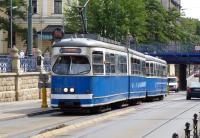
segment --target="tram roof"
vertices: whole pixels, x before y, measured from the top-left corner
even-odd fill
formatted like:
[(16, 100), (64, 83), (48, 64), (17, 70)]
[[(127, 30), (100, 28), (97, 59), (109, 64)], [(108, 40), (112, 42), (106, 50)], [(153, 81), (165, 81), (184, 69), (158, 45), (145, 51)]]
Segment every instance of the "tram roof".
[(111, 49), (122, 50), (127, 51), (127, 48), (122, 46), (113, 44), (107, 43), (100, 41), (88, 38), (66, 38), (68, 39), (63, 39), (52, 46), (55, 47), (99, 47)]
[(146, 61), (154, 61), (164, 64), (168, 63), (166, 61), (161, 59), (157, 57), (154, 57), (149, 55), (145, 55)]
[[(119, 45), (103, 42), (101, 41), (88, 38), (66, 38), (68, 39), (63, 39), (52, 46), (55, 47), (98, 47), (110, 49), (115, 50), (126, 52), (127, 52), (127, 47), (126, 47)], [(145, 57), (144, 54), (141, 53), (134, 50), (129, 49), (129, 52), (138, 56)]]

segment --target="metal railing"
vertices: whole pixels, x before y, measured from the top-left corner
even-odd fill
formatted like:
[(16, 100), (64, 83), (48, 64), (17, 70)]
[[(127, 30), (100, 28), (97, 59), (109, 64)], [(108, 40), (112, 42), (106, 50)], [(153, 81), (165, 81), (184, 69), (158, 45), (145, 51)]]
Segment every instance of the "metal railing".
[(159, 44), (140, 44), (136, 45), (135, 44), (131, 45), (131, 48), (137, 51), (144, 53), (189, 53), (198, 52), (200, 51), (195, 51), (195, 45), (191, 44), (179, 44), (175, 45)]
[(28, 57), (20, 58), (20, 68), (25, 72), (32, 72), (37, 71), (37, 61), (36, 57), (30, 57), (26, 56)]
[(0, 73), (2, 73), (11, 72), (12, 70), (12, 58), (8, 56), (1, 55), (0, 58)]
[[(29, 57), (27, 56), (23, 58), (20, 58), (20, 68), (21, 68), (23, 72), (33, 72), (37, 71), (37, 58), (35, 57)], [(11, 57), (7, 55), (0, 55), (0, 73), (12, 72), (12, 57)], [(49, 57), (44, 57), (43, 64), (44, 69), (46, 72), (50, 72), (51, 70), (51, 58)]]

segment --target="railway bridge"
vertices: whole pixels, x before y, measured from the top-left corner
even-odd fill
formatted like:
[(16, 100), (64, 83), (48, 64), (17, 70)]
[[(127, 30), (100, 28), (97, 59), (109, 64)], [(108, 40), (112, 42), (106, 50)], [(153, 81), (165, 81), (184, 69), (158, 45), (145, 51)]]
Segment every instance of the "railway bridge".
[(176, 74), (179, 78), (179, 86), (181, 90), (186, 90), (187, 84), (187, 79), (186, 81), (187, 73), (187, 65), (194, 64), (200, 64), (200, 46), (196, 46), (192, 44), (182, 45), (163, 45), (159, 44), (155, 45), (145, 45), (139, 44), (141, 45), (131, 45), (131, 48), (141, 52), (152, 56), (159, 57), (167, 61), (168, 64), (176, 64), (178, 65), (175, 72), (177, 72), (177, 74)]

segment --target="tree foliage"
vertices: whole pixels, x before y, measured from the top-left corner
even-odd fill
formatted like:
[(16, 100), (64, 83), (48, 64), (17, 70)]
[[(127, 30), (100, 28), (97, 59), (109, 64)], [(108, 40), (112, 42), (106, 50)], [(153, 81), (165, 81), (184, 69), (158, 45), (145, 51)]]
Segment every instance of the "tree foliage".
[[(25, 20), (26, 16), (26, 2), (25, 4), (24, 0), (13, 0), (12, 6), (13, 4), (12, 11), (13, 17), (12, 15), (13, 23), (13, 32), (18, 32), (22, 33), (22, 34), (26, 32), (27, 29), (21, 28), (18, 23), (17, 25), (14, 21), (16, 20), (14, 19), (21, 19)], [(2, 29), (8, 31), (9, 33), (10, 27), (10, 20), (9, 22), (10, 15), (9, 17), (10, 13), (10, 1), (8, 0), (3, 0), (5, 1), (0, 1), (0, 30)], [(26, 36), (27, 35), (23, 35), (25, 39)]]
[[(174, 8), (167, 10), (163, 7), (159, 1), (155, 0), (93, 0), (88, 3), (87, 9), (87, 13), (88, 31), (91, 33), (96, 33), (102, 36), (106, 37), (120, 41), (126, 41), (132, 37), (136, 42), (143, 43), (162, 43), (181, 42), (186, 43), (187, 41), (191, 41), (197, 43), (200, 32), (200, 22), (197, 20), (182, 18), (179, 12)], [(65, 14), (66, 20), (65, 28), (67, 32), (74, 33), (80, 33), (82, 29), (81, 20), (77, 6), (74, 4), (71, 8), (67, 9)], [(80, 5), (84, 5), (83, 1), (80, 1)]]
[[(125, 41), (129, 35), (132, 35), (133, 37), (137, 37), (138, 40), (142, 40), (144, 39), (143, 34), (145, 31), (145, 17), (146, 15), (143, 0), (96, 0), (94, 1), (90, 1), (90, 2), (87, 8), (88, 27), (88, 31), (91, 33), (97, 33), (105, 37), (109, 37), (109, 38), (118, 40)], [(78, 13), (77, 6), (75, 5), (71, 7), (71, 8), (66, 10), (66, 31), (73, 32), (80, 32), (81, 28), (80, 22), (80, 16)]]

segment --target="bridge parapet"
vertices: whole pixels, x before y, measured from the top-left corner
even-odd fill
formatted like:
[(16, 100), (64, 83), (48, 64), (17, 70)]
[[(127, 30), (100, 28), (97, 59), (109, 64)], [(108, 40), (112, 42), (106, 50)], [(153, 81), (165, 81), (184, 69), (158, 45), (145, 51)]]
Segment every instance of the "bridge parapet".
[(195, 51), (195, 45), (189, 44), (183, 44), (179, 45), (181, 44), (176, 45), (174, 44), (175, 45), (159, 44), (139, 44), (137, 45), (131, 45), (131, 48), (143, 53), (154, 53), (152, 54), (160, 53), (158, 54), (165, 53), (192, 53), (196, 52), (196, 53), (200, 51)]

